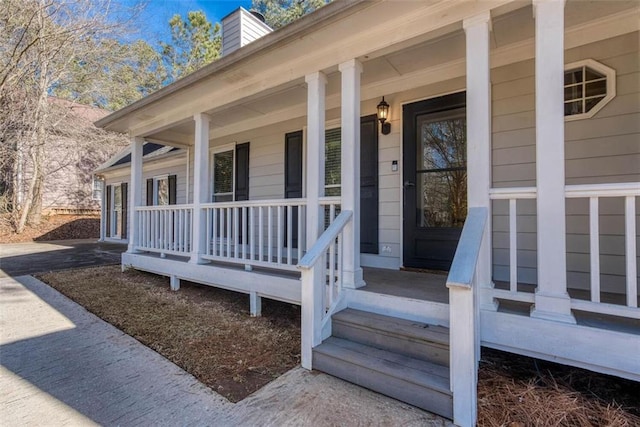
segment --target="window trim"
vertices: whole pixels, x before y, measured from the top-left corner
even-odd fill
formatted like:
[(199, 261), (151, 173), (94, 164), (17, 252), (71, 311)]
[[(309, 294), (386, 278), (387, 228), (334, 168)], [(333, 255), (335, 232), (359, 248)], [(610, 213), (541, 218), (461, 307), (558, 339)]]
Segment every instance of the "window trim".
[(564, 70), (565, 75), (569, 71), (585, 67), (590, 68), (604, 75), (606, 79), (606, 94), (590, 111), (572, 115), (564, 115), (565, 122), (590, 118), (596, 114), (616, 96), (616, 71), (612, 68), (592, 59), (585, 59), (579, 61), (573, 62), (565, 65)]

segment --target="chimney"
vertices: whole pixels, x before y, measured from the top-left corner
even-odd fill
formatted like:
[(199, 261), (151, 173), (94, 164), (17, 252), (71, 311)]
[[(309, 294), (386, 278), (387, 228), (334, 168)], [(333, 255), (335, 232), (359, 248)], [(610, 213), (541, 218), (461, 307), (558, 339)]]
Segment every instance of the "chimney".
[(240, 7), (222, 19), (222, 56), (225, 56), (261, 37), (273, 31), (264, 21), (264, 17), (260, 13), (253, 11), (250, 12), (245, 9)]

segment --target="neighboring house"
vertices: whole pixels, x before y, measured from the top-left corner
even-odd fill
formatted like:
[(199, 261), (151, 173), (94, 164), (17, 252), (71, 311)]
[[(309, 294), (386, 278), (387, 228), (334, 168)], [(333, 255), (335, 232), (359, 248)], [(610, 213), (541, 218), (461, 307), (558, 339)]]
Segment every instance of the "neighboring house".
[[(127, 144), (127, 138), (118, 134), (111, 134), (95, 127), (93, 122), (106, 116), (109, 112), (102, 109), (81, 104), (54, 97), (49, 97), (53, 125), (49, 128), (45, 146), (43, 179), (42, 210), (44, 214), (73, 213), (100, 213), (101, 181), (94, 179), (93, 172), (95, 168)], [(30, 157), (26, 150), (20, 150), (17, 159), (18, 163), (16, 181), (16, 200), (21, 204), (26, 196), (33, 165)]]
[[(252, 313), (259, 316), (261, 296), (302, 305), (302, 367), (319, 369), (453, 419), (459, 425), (475, 424), (477, 367), (481, 345), (640, 381), (640, 310), (638, 306), (638, 199), (640, 195), (640, 6), (637, 1), (593, 2), (556, 0), (420, 2), (338, 0), (292, 24), (259, 39), (163, 89), (97, 122), (98, 127), (131, 134), (131, 163), (120, 168), (121, 176), (105, 179), (112, 190), (127, 182), (128, 251), (122, 256), (122, 265), (169, 276), (174, 290), (183, 279), (248, 293)], [(182, 149), (155, 160), (145, 157), (145, 141)], [(170, 176), (174, 176), (176, 205), (170, 204)]]

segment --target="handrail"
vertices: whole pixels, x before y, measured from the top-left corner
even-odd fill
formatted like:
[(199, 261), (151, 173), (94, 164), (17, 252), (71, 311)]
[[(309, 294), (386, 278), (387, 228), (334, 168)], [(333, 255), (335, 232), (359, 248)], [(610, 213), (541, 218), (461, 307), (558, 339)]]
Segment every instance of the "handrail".
[(313, 246), (299, 262), (297, 268), (303, 270), (307, 270), (313, 267), (318, 260), (324, 253), (329, 246), (333, 243), (338, 235), (349, 221), (354, 213), (349, 210), (341, 212), (331, 225), (326, 229)]
[(586, 184), (572, 185), (566, 185), (565, 188), (566, 198), (572, 198), (601, 197), (615, 197), (640, 196), (640, 182), (627, 182), (625, 183)]
[(342, 298), (342, 282), (343, 276), (342, 263), (343, 249), (342, 251), (344, 227), (352, 220), (353, 211), (347, 210), (341, 212), (333, 222), (322, 234), (299, 262), (297, 267), (301, 272), (301, 366), (307, 369), (312, 369), (312, 349), (321, 343), (323, 339), (330, 334), (331, 323), (329, 322), (331, 315), (337, 308)]
[(506, 187), (504, 188), (491, 188), (489, 191), (489, 195), (491, 200), (497, 200), (520, 199), (535, 199), (537, 195), (537, 187)]
[(483, 235), (488, 213), (487, 208), (481, 207), (469, 208), (469, 210), (453, 260), (446, 284), (447, 288), (454, 287), (458, 287), (471, 288), (478, 258)]
[(172, 205), (163, 205), (141, 206), (137, 206), (133, 209), (136, 211), (157, 211), (164, 210), (191, 209), (194, 207), (193, 204), (174, 204)]
[(275, 199), (253, 200), (234, 201), (224, 202), (215, 202), (205, 203), (200, 205), (201, 208), (224, 208), (247, 207), (257, 207), (264, 206), (262, 207), (275, 206), (294, 206), (306, 205), (307, 201), (305, 198), (292, 198), (290, 199)]
[(341, 197), (339, 196), (324, 196), (319, 198), (319, 203), (322, 207), (323, 206), (334, 204), (340, 204), (341, 202)]

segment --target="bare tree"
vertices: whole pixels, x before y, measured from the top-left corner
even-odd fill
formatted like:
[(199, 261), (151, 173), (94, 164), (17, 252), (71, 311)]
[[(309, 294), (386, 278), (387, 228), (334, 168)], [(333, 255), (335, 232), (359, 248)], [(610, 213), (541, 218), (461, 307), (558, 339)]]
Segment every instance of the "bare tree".
[[(15, 227), (17, 232), (22, 232), (27, 222), (39, 223), (42, 210), (43, 185), (48, 161), (46, 147), (49, 136), (61, 132), (60, 126), (66, 122), (58, 111), (53, 111), (50, 94), (61, 88), (73, 85), (82, 75), (89, 76), (98, 74), (110, 57), (109, 44), (100, 42), (121, 36), (128, 22), (121, 10), (115, 10), (110, 0), (3, 0), (0, 4), (0, 30), (3, 36), (0, 40), (0, 129), (0, 168), (5, 174), (2, 187), (3, 193), (15, 215)], [(23, 180), (26, 190), (22, 198), (16, 190), (17, 180)]]

